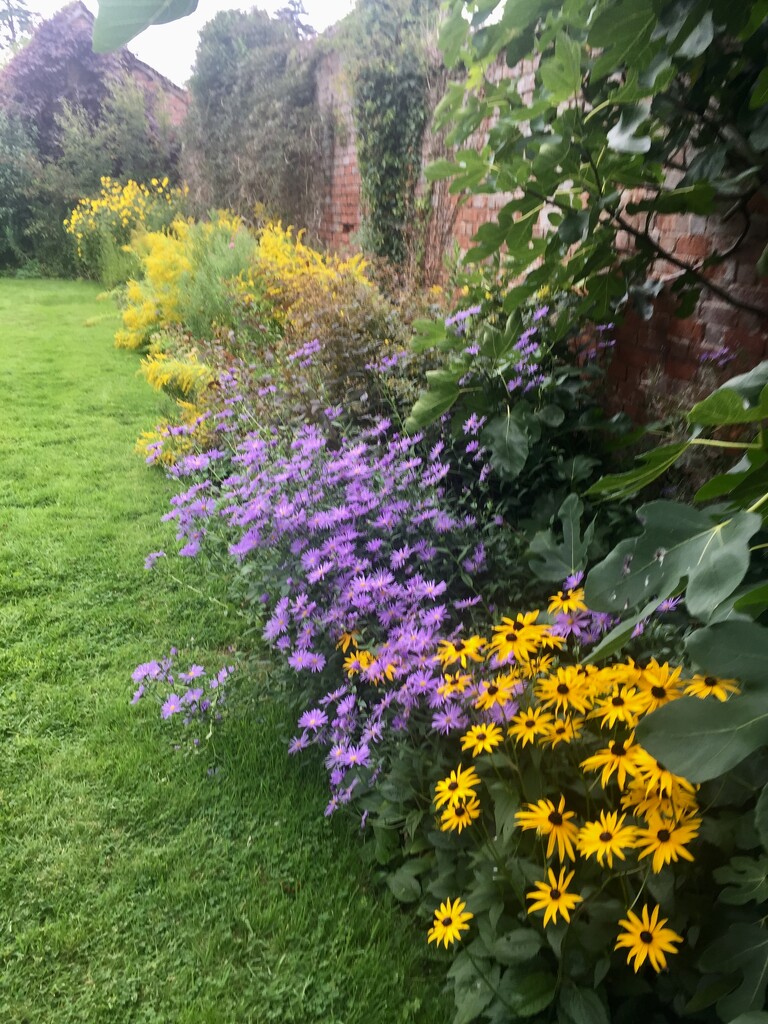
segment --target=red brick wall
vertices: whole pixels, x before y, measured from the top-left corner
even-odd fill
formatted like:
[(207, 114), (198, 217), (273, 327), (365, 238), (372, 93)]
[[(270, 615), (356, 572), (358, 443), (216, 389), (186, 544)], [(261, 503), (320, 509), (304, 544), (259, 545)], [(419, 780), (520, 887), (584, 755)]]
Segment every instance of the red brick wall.
[(353, 236), (361, 224), (361, 187), (357, 156), (351, 93), (342, 61), (338, 54), (332, 53), (323, 57), (317, 72), (317, 93), (318, 103), (325, 116), (332, 119), (332, 148), (327, 169), (327, 185), (322, 201), (318, 234), (321, 241), (333, 251), (346, 252), (354, 248)]

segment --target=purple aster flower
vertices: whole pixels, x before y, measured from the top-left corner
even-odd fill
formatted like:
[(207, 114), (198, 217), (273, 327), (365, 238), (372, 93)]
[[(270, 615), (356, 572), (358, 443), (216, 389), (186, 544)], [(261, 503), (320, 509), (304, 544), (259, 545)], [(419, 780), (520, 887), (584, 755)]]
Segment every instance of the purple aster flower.
[(452, 704), (434, 715), (432, 719), (432, 729), (443, 735), (448, 735), (452, 732), (465, 729), (468, 723), (468, 720), (458, 705)]
[(159, 678), (163, 672), (163, 668), (157, 661), (153, 661), (139, 665), (132, 674), (132, 680), (138, 683), (146, 678), (155, 679)]
[(130, 703), (133, 705), (137, 704), (145, 692), (145, 688), (143, 684), (140, 684), (138, 688), (134, 693)]
[(320, 708), (315, 709), (311, 709), (303, 713), (299, 720), (298, 724), (301, 729), (316, 732), (327, 723), (328, 719), (326, 714)]
[(294, 755), (300, 751), (306, 749), (310, 743), (308, 734), (304, 731), (300, 736), (291, 738), (288, 748), (288, 752), (290, 755)]
[(148, 554), (145, 559), (144, 568), (148, 570), (152, 569), (158, 559), (166, 557), (166, 553), (163, 551), (156, 551)]
[(567, 577), (563, 583), (563, 590), (565, 591), (576, 588), (580, 585), (584, 578), (584, 571), (577, 571), (577, 572)]
[(675, 610), (682, 601), (682, 596), (667, 598), (660, 603), (656, 609), (657, 613), (667, 613)]
[(182, 701), (177, 695), (172, 693), (161, 707), (161, 715), (163, 719), (167, 719), (173, 715), (182, 711)]

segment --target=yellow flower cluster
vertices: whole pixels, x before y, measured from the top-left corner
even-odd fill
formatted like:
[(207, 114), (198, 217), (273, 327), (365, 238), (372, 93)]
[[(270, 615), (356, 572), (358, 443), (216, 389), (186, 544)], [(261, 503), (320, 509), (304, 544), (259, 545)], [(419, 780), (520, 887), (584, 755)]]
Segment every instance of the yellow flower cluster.
[(158, 351), (152, 352), (142, 360), (140, 369), (143, 376), (154, 389), (164, 391), (173, 397), (189, 398), (194, 397), (199, 399), (215, 380), (216, 374), (209, 366), (200, 362), (195, 351), (184, 354), (183, 358)]
[(64, 227), (76, 240), (78, 255), (84, 259), (86, 243), (89, 237), (105, 228), (118, 243), (127, 243), (133, 231), (145, 226), (150, 213), (160, 204), (170, 207), (178, 203), (188, 190), (170, 187), (168, 178), (152, 179), (148, 185), (131, 180), (124, 184), (109, 177), (101, 177), (101, 191), (97, 197), (81, 199), (64, 223)]
[[(532, 831), (540, 840), (546, 875), (527, 896), (529, 913), (544, 911), (545, 926), (560, 916), (566, 921), (583, 896), (568, 889), (584, 861), (590, 861), (609, 871), (632, 850), (637, 855), (636, 871), (657, 873), (670, 863), (694, 858), (689, 849), (701, 827), (694, 785), (669, 770), (635, 741), (635, 728), (644, 715), (684, 695), (725, 700), (739, 689), (735, 680), (697, 676), (685, 679), (681, 669), (653, 659), (641, 667), (631, 659), (601, 668), (591, 665), (555, 663), (566, 643), (536, 611), (503, 618), (489, 639), (478, 635), (441, 643), (438, 650), (444, 681), (439, 692), (454, 699), (464, 714), (479, 718), (463, 734), (460, 746), (473, 757), (493, 753), (495, 772), (503, 771), (502, 751), (514, 772), (529, 778), (520, 761), (536, 748), (531, 760), (545, 780), (548, 759), (561, 744), (575, 751), (569, 758), (584, 773), (581, 782), (574, 778), (575, 788), (587, 792), (585, 821), (577, 822), (577, 812), (560, 793), (553, 799), (544, 794), (515, 813), (515, 823), (523, 832)], [(434, 800), (441, 830), (461, 832), (481, 816), (481, 780), (474, 767), (459, 767), (436, 784)], [(636, 970), (647, 960), (657, 971), (666, 965), (665, 954), (677, 952), (673, 944), (683, 940), (664, 925), (666, 921), (644, 906), (642, 919), (629, 910), (616, 946), (627, 950)], [(550, 612), (585, 611), (582, 591), (574, 590), (551, 597)], [(564, 761), (553, 765), (560, 775), (569, 768)], [(554, 859), (560, 862), (559, 874), (551, 865)], [(450, 942), (459, 936), (453, 928)]]

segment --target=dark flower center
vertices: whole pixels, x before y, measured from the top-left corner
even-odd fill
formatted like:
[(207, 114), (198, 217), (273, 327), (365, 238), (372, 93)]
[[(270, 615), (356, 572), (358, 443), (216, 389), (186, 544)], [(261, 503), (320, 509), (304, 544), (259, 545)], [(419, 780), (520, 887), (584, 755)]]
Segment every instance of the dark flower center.
[(564, 683), (559, 683), (556, 689), (556, 692), (562, 695), (566, 695), (571, 691), (568, 685)]
[(619, 695), (613, 697), (611, 702), (613, 706), (617, 707), (624, 706), (625, 702), (624, 698)]
[(466, 808), (462, 805), (458, 805), (455, 809), (455, 816), (459, 817), (463, 816), (466, 812)]
[(644, 943), (649, 945), (653, 943), (653, 934), (647, 930), (643, 930), (640, 934), (639, 939)]
[(552, 901), (556, 901), (560, 899), (562, 894), (559, 889), (550, 889), (550, 897)]
[(445, 917), (441, 922), (443, 926), (447, 928), (452, 926), (453, 925), (453, 921), (451, 917), (449, 916), (450, 917)]
[(606, 843), (613, 839), (613, 834), (607, 831), (605, 831), (600, 834), (599, 838), (601, 842)]
[(671, 834), (669, 830), (663, 828), (657, 831), (657, 838), (662, 842), (667, 842), (671, 839)]
[(563, 725), (558, 725), (555, 730), (555, 732), (559, 735), (563, 735), (566, 731), (566, 727)]
[(481, 742), (485, 741), (488, 735), (484, 732), (478, 732), (476, 735), (477, 740)]
[(661, 686), (653, 686), (651, 689), (651, 694), (657, 699), (662, 699), (668, 694), (665, 688)]
[(458, 789), (459, 788), (459, 784), (455, 781), (451, 781), (448, 785), (447, 787), (450, 791), (454, 791)]
[(488, 695), (493, 696), (499, 692), (499, 688), (496, 684), (488, 686), (487, 691), (486, 691)]
[(507, 631), (505, 638), (506, 638), (507, 642), (513, 642), (517, 640), (518, 634), (515, 629), (511, 629)]
[(561, 814), (556, 811), (552, 811), (548, 817), (548, 821), (554, 826), (559, 826), (563, 824), (563, 818)]
[(713, 687), (717, 685), (718, 681), (716, 677), (708, 676), (704, 678), (704, 684), (709, 687)]
[(534, 719), (529, 719), (524, 723), (527, 728), (531, 728), (535, 727), (536, 723)]
[(626, 749), (623, 742), (618, 741), (611, 744), (610, 750), (613, 756), (620, 757), (624, 756), (626, 753)]

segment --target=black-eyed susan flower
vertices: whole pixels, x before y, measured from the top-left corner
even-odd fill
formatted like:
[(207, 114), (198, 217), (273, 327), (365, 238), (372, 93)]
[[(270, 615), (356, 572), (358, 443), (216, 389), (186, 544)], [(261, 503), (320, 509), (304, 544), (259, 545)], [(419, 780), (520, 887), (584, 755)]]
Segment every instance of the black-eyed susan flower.
[(696, 674), (689, 680), (684, 680), (685, 685), (684, 694), (702, 699), (712, 696), (722, 702), (726, 701), (731, 694), (737, 694), (741, 691), (736, 679), (721, 679), (717, 677)]
[(624, 850), (634, 848), (637, 830), (634, 826), (624, 826), (625, 815), (619, 816), (618, 812), (601, 812), (598, 820), (586, 823), (578, 832), (577, 845), (580, 852), (585, 858), (595, 856), (601, 866), (606, 862), (609, 868), (613, 866), (613, 855), (624, 861)]
[(471, 750), (472, 757), (484, 752), (490, 752), (501, 743), (503, 736), (501, 728), (494, 723), (473, 725), (461, 739), (462, 750)]
[(663, 764), (642, 748), (638, 746), (634, 757), (638, 777), (646, 787), (646, 793), (654, 792), (661, 796), (670, 796), (679, 789), (686, 790), (691, 793), (695, 793), (695, 787), (686, 779), (669, 771)]
[(475, 795), (474, 789), (481, 781), (473, 765), (464, 770), (460, 764), (456, 770), (452, 770), (448, 778), (439, 781), (435, 788), (435, 807), (439, 808), (446, 804), (452, 805)]
[(482, 637), (476, 635), (459, 641), (455, 644), (447, 640), (443, 640), (438, 644), (436, 657), (445, 667), (458, 663), (463, 668), (467, 668), (468, 662), (481, 663), (484, 659), (482, 651), (487, 641)]
[(535, 829), (540, 835), (548, 837), (546, 856), (551, 857), (556, 845), (560, 861), (569, 858), (575, 861), (574, 844), (578, 834), (578, 827), (571, 819), (575, 817), (575, 812), (565, 810), (565, 798), (561, 796), (557, 808), (550, 799), (541, 799), (534, 804), (528, 804), (526, 809), (515, 813), (516, 823), (524, 830)]
[(480, 802), (474, 795), (467, 799), (447, 807), (441, 815), (440, 826), (441, 831), (461, 831), (480, 816)]
[(652, 868), (655, 874), (660, 872), (665, 865), (682, 858), (692, 862), (695, 858), (685, 846), (697, 836), (700, 826), (700, 819), (692, 818), (678, 822), (671, 819), (664, 818), (657, 814), (649, 814), (647, 821), (647, 829), (637, 831), (636, 845), (639, 849), (645, 847), (639, 855), (639, 859), (653, 855)]
[(524, 746), (531, 742), (538, 736), (546, 736), (548, 727), (554, 717), (542, 709), (529, 707), (526, 711), (521, 712), (513, 717), (507, 731), (509, 736), (513, 737)]
[(576, 739), (580, 736), (584, 722), (583, 717), (573, 716), (566, 716), (562, 718), (556, 718), (546, 726), (543, 735), (544, 742), (553, 748), (562, 743), (569, 743)]
[(457, 672), (452, 674), (446, 673), (443, 677), (443, 682), (437, 691), (440, 696), (450, 696), (454, 694), (462, 693), (472, 681), (472, 677), (466, 673)]
[(536, 685), (536, 694), (543, 706), (556, 712), (573, 710), (582, 713), (586, 712), (592, 704), (587, 685), (585, 673), (575, 666), (566, 666), (558, 669), (555, 674), (540, 680)]
[(355, 630), (347, 632), (343, 632), (340, 637), (336, 645), (336, 649), (341, 649), (345, 655), (351, 645), (355, 650), (359, 644), (357, 642), (359, 635)]
[(680, 698), (683, 694), (680, 677), (683, 670), (679, 667), (672, 667), (667, 663), (659, 664), (655, 659), (651, 659), (647, 666), (641, 670), (638, 681), (640, 692), (645, 696), (646, 702), (645, 712), (651, 712), (675, 699)]
[(673, 943), (683, 943), (683, 938), (671, 929), (663, 927), (667, 922), (666, 918), (659, 918), (659, 906), (655, 907), (652, 913), (648, 913), (648, 906), (644, 904), (640, 916), (629, 910), (626, 918), (618, 922), (624, 930), (619, 935), (614, 949), (628, 948), (627, 961), (628, 965), (634, 960), (633, 968), (636, 974), (647, 958), (656, 972), (661, 971), (667, 967), (665, 954), (678, 952)]
[(550, 671), (553, 663), (553, 656), (548, 654), (541, 654), (536, 657), (519, 663), (517, 667), (522, 677), (526, 679), (533, 679)]
[(615, 771), (617, 774), (617, 780), (620, 790), (624, 789), (627, 776), (633, 777), (637, 775), (637, 768), (635, 764), (635, 754), (641, 748), (634, 743), (634, 731), (625, 740), (617, 739), (613, 741), (605, 748), (600, 749), (593, 755), (581, 762), (580, 767), (586, 771), (596, 771), (602, 769), (601, 784), (604, 789)]
[(672, 789), (662, 793), (658, 789), (649, 791), (641, 779), (631, 781), (620, 803), (623, 809), (632, 809), (634, 814), (647, 818), (654, 813), (667, 820), (680, 821), (695, 815), (698, 810), (694, 787), (688, 788), (675, 784)]
[(574, 870), (567, 874), (564, 867), (557, 877), (552, 869), (548, 870), (548, 880), (536, 882), (536, 888), (526, 895), (526, 899), (533, 901), (528, 909), (528, 914), (544, 909), (544, 927), (550, 922), (556, 923), (558, 912), (566, 922), (570, 922), (570, 911), (583, 899), (579, 894), (567, 892), (568, 887), (574, 875)]
[(375, 660), (373, 656), (370, 652), (363, 650), (350, 652), (344, 660), (343, 667), (349, 679), (368, 668)]
[(573, 588), (565, 591), (559, 591), (554, 595), (550, 597), (548, 611), (553, 614), (587, 611), (587, 606), (584, 600), (584, 588)]
[(589, 718), (599, 718), (602, 728), (611, 728), (618, 723), (623, 723), (633, 728), (648, 707), (648, 701), (646, 696), (634, 687), (619, 685), (603, 698), (596, 701), (593, 709), (590, 713)]
[(468, 921), (472, 919), (474, 915), (466, 909), (466, 903), (459, 899), (452, 901), (448, 899), (438, 907), (435, 911), (433, 924), (428, 933), (428, 942), (443, 943), (445, 947), (461, 938), (461, 932), (469, 929)]
[(477, 698), (475, 702), (475, 707), (482, 710), (489, 710), (496, 705), (503, 706), (513, 700), (519, 680), (510, 675), (498, 676), (495, 680), (482, 680), (479, 686)]
[(529, 613), (519, 614), (514, 620), (508, 617), (503, 617), (500, 625), (493, 627), (493, 636), (488, 649), (497, 656), (500, 662), (504, 662), (512, 655), (517, 662), (526, 661), (540, 649), (544, 635), (548, 632), (548, 626), (535, 624), (540, 612), (534, 611)]

